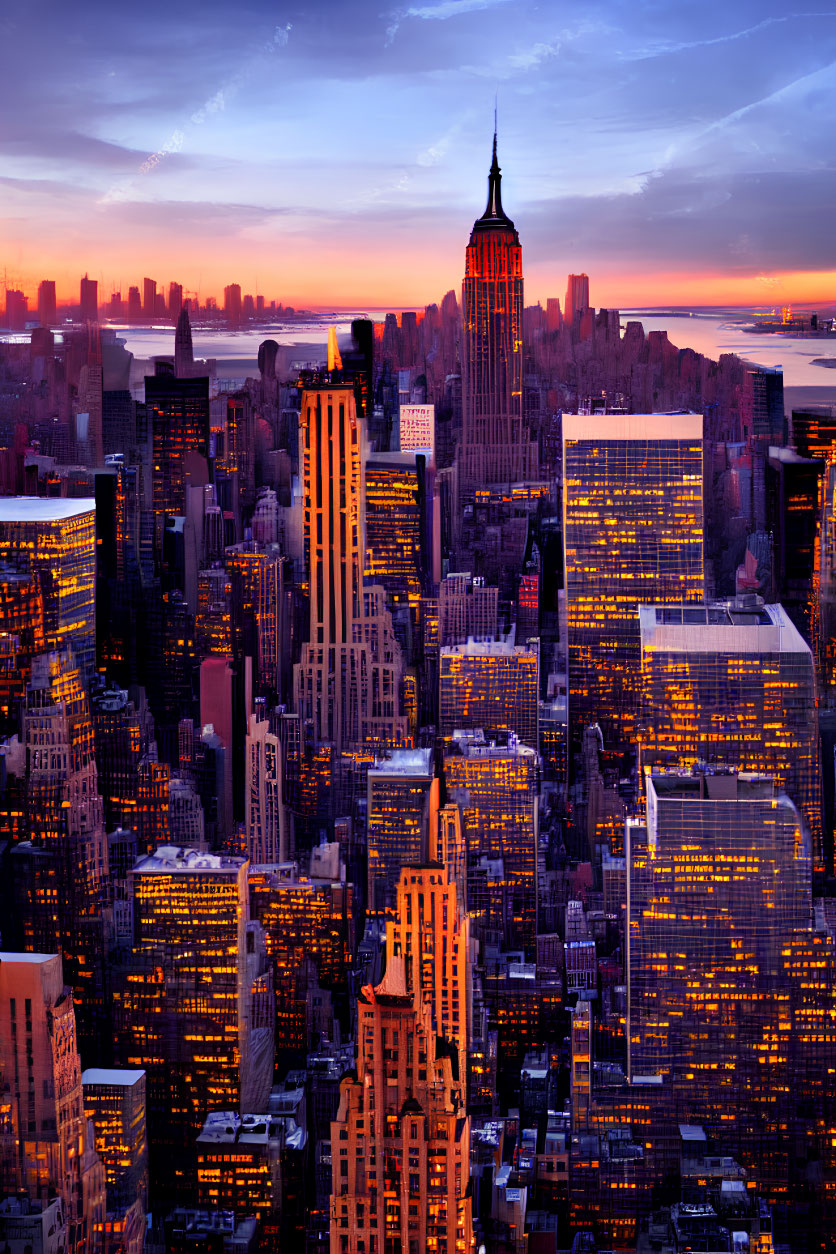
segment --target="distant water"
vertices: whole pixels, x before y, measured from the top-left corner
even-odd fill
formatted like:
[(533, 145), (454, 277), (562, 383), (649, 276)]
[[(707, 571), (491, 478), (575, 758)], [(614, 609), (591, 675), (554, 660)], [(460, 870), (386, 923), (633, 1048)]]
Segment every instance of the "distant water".
[[(340, 338), (350, 335), (351, 320), (363, 316), (379, 322), (385, 318), (385, 311), (371, 310), (352, 312), (342, 311), (302, 320), (284, 321), (238, 331), (192, 327), (193, 345), (195, 358), (217, 358), (219, 373), (223, 373), (221, 362), (234, 363), (235, 372), (240, 374), (246, 365), (248, 374), (256, 372), (259, 345), (270, 338), (283, 347), (299, 346), (301, 359), (306, 356), (306, 348), (327, 346), (329, 329), (334, 325)], [(174, 328), (169, 325), (154, 327), (115, 326), (111, 328), (125, 341), (127, 349), (136, 357), (144, 359), (174, 353)]]
[[(785, 387), (836, 388), (836, 373), (812, 363), (815, 358), (831, 358), (836, 364), (836, 341), (788, 337), (744, 332), (745, 311), (724, 314), (696, 312), (659, 312), (652, 310), (622, 310), (621, 317), (622, 329), (629, 320), (641, 321), (645, 331), (664, 330), (677, 348), (690, 348), (716, 360), (721, 354), (732, 352), (758, 365), (783, 367)], [(255, 373), (259, 346), (264, 339), (273, 339), (286, 349), (298, 344), (300, 360), (307, 357), (306, 349), (325, 347), (330, 326), (336, 326), (339, 337), (348, 336), (353, 317), (366, 317), (382, 322), (387, 311), (373, 310), (315, 315), (305, 319), (238, 331), (193, 328), (195, 357), (217, 359), (219, 376), (224, 374), (222, 363), (229, 362), (229, 373), (238, 376)], [(169, 325), (154, 327), (116, 326), (112, 327), (137, 359), (174, 353), (174, 329)], [(22, 339), (19, 335), (0, 333), (0, 339)]]

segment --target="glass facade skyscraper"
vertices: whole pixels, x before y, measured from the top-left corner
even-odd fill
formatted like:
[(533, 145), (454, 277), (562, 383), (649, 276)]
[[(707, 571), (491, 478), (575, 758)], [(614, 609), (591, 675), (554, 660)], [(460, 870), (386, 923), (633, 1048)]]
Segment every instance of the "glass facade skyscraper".
[(693, 765), (697, 760), (722, 763), (742, 771), (768, 774), (795, 802), (813, 839), (813, 855), (818, 858), (821, 844), (821, 793), (815, 672), (811, 650), (781, 605), (765, 605), (757, 598), (749, 597), (703, 605), (640, 606), (642, 687), (641, 760), (645, 769)]
[(565, 585), (568, 646), (570, 736), (577, 743), (584, 724), (599, 722), (608, 748), (626, 746), (634, 730), (638, 704), (636, 682), (640, 653), (638, 604), (703, 600), (704, 595), (702, 453), (703, 417), (695, 414), (563, 416), (563, 506)]

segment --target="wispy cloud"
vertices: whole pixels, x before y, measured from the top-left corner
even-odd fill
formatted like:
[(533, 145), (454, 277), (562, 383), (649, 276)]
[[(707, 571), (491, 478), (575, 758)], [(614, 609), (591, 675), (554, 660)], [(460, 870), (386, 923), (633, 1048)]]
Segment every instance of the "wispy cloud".
[(436, 0), (435, 3), (412, 6), (395, 12), (387, 29), (387, 44), (392, 42), (402, 22), (409, 19), (419, 19), (423, 21), (446, 21), (469, 13), (486, 10), (511, 2), (511, 0)]
[(621, 59), (632, 61), (647, 60), (678, 53), (737, 42), (776, 25), (811, 20), (832, 19), (836, 18), (836, 11), (824, 11), (822, 12), (801, 12), (771, 16), (749, 27), (726, 34), (704, 39), (673, 41), (661, 41), (642, 48), (622, 50), (618, 54)]

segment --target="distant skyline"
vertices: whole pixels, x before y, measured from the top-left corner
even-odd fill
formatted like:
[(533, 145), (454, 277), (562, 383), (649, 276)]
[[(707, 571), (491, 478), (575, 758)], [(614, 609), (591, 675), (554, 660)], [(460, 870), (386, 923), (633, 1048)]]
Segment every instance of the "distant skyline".
[(583, 7), (518, 0), (428, 0), (410, 5), (377, 1), (165, 5), (149, 0), (140, 13), (94, 0), (73, 8), (47, 1), (0, 17), (6, 102), (0, 140), (0, 260), (7, 286), (24, 288), (32, 306), (40, 278), (56, 279), (61, 302), (76, 297), (81, 273), (97, 279), (102, 300), (148, 276), (221, 301), (226, 283), (297, 306), (418, 307), (460, 287), (469, 226), (484, 207), (495, 92), (499, 100), (499, 150), (505, 207), (520, 229), (528, 304), (564, 294), (567, 271), (587, 271), (594, 305), (775, 304), (836, 299), (833, 108), (836, 83), (836, 8), (814, 1), (788, 13), (783, 3), (593, 0)]

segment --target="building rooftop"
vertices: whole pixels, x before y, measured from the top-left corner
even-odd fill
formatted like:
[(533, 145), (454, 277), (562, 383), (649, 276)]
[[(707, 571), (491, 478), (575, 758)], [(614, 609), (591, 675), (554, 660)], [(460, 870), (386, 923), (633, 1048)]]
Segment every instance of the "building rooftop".
[(454, 655), (480, 657), (497, 657), (528, 656), (536, 654), (536, 650), (528, 645), (518, 645), (505, 641), (476, 641), (471, 636), (465, 644), (446, 645), (441, 647), (440, 651), (441, 657)]
[(726, 767), (704, 767), (700, 769), (680, 769), (665, 771), (651, 771), (646, 776), (648, 795), (652, 793), (654, 803), (668, 799), (727, 801), (771, 800), (775, 798), (775, 784), (772, 776), (741, 773)]
[(58, 957), (58, 954), (47, 954), (23, 952), (0, 952), (0, 963), (9, 963), (39, 965), (49, 962)]
[(412, 776), (416, 775), (433, 776), (432, 757), (432, 749), (427, 748), (414, 749), (393, 750), (385, 757), (376, 758), (374, 765), (369, 771), (369, 775), (395, 775)]
[(147, 1074), (142, 1069), (88, 1068), (82, 1072), (82, 1084), (86, 1086), (99, 1085), (108, 1086), (131, 1087)]
[(47, 498), (19, 496), (0, 498), (0, 522), (18, 522), (49, 523), (62, 521), (95, 511), (96, 503), (94, 498)]
[(167, 873), (179, 871), (185, 872), (197, 870), (236, 872), (247, 861), (243, 857), (212, 854), (200, 851), (188, 846), (161, 845), (151, 854), (139, 860), (133, 869), (134, 873)]
[(811, 650), (780, 604), (766, 604), (757, 596), (745, 596), (723, 601), (712, 601), (704, 604), (656, 605), (639, 605), (639, 614), (642, 652), (706, 653), (803, 653), (809, 655)]
[(563, 442), (578, 441), (587, 442), (621, 440), (703, 440), (703, 415), (698, 413), (671, 412), (650, 414), (597, 414), (593, 416), (564, 414), (562, 420)]

